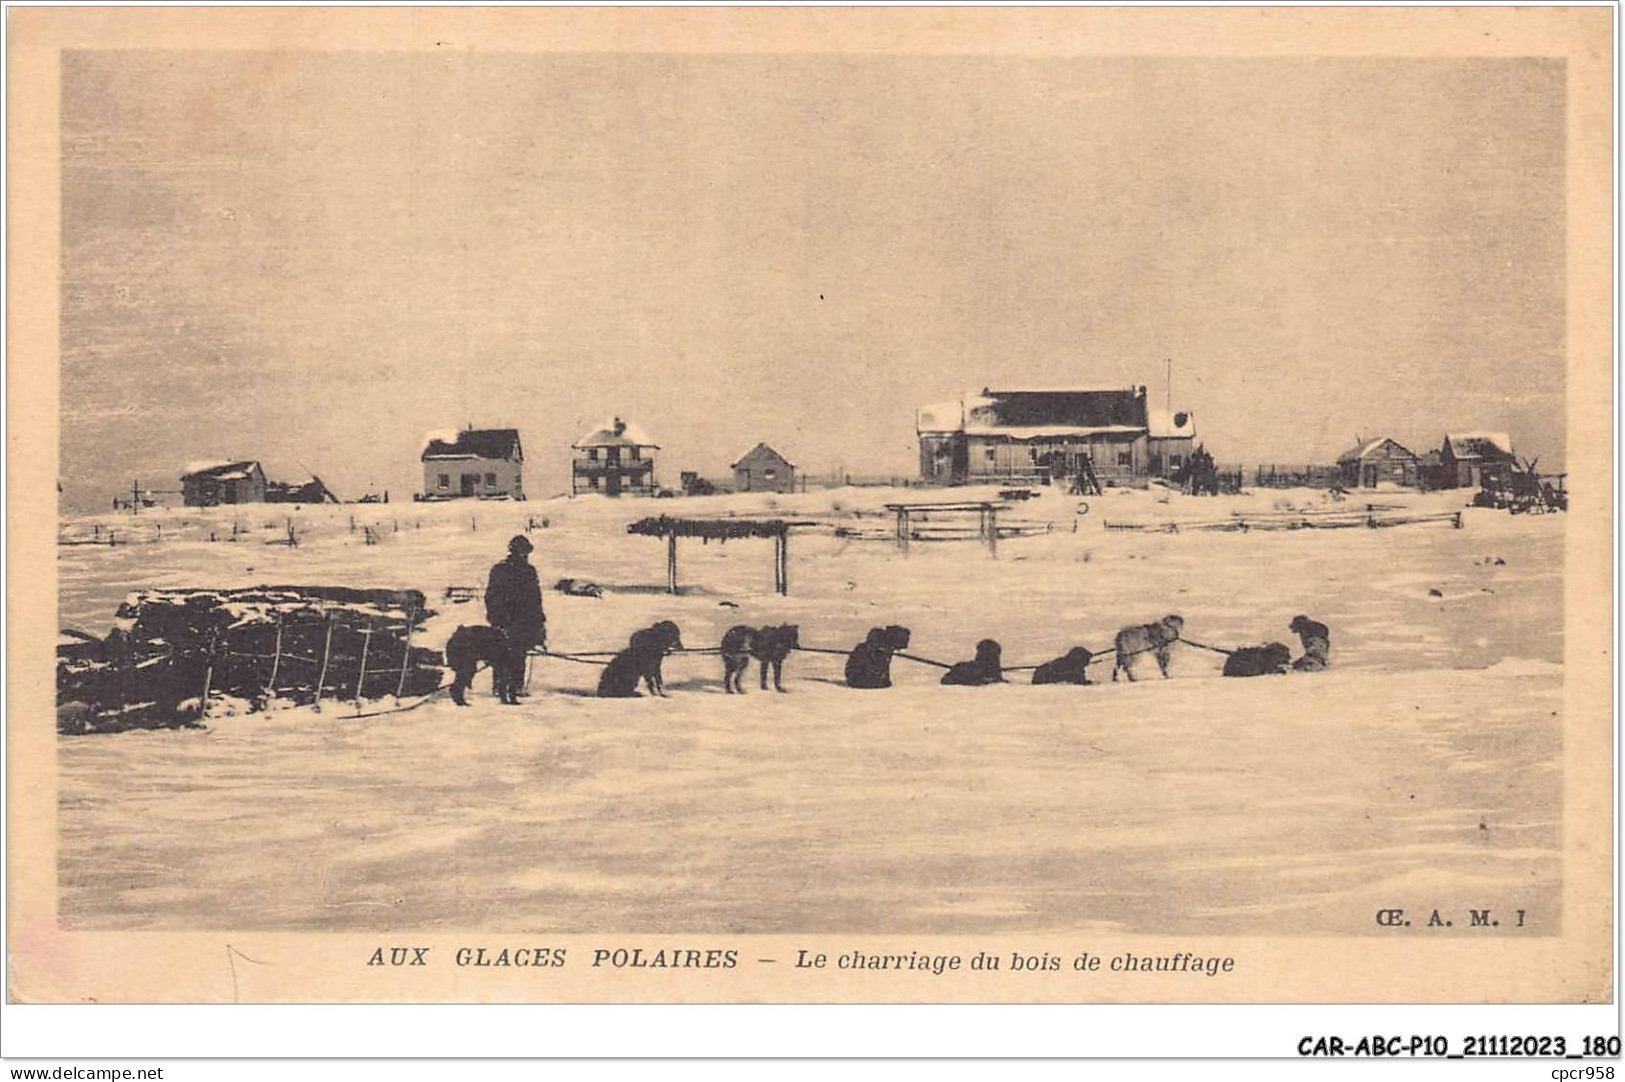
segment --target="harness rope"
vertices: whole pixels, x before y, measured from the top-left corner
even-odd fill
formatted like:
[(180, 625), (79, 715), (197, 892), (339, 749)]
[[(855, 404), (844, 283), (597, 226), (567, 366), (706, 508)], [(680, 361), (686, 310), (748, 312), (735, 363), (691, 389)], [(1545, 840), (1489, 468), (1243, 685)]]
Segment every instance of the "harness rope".
[[(607, 666), (611, 662), (598, 659), (617, 656), (622, 651), (584, 651), (568, 653), (533, 648), (527, 655), (553, 658), (584, 664)], [(344, 720), (356, 720), (407, 712), (416, 709), (450, 688), (452, 682), (447, 682), (420, 697), (410, 704), (345, 716)], [(891, 656), (946, 670), (953, 668), (951, 664), (899, 651)], [(1181, 637), (1163, 645), (1183, 644), (1228, 656), (1234, 651)], [(798, 644), (793, 651), (845, 656), (850, 656), (854, 651)], [(670, 654), (699, 655), (716, 655), (721, 653), (720, 647), (674, 649)], [(1116, 659), (1116, 655), (1091, 651), (1090, 665)], [(1035, 671), (1040, 665), (1001, 666), (1001, 672)], [(1123, 655), (1127, 657), (1155, 651), (1164, 647), (1148, 646)], [(475, 670), (475, 675), (488, 669), (489, 662), (481, 662)]]

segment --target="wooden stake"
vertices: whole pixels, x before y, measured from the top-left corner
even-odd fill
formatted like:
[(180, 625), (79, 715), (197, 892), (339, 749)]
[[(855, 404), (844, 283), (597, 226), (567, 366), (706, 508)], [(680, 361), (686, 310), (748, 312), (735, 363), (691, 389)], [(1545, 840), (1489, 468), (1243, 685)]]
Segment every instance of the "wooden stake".
[(411, 643), (415, 625), (416, 612), (414, 605), (409, 611), (409, 619), (405, 642), (405, 649), (400, 673), (397, 685), (396, 698), (399, 699), (403, 692), (410, 660)]
[(677, 534), (673, 532), (668, 534), (668, 592), (674, 595), (678, 593)]
[(280, 660), (280, 648), (282, 639), (283, 623), (283, 617), (279, 614), (277, 624), (273, 655), (273, 664), (268, 682), (265, 689), (267, 698), (273, 697), (275, 693), (275, 684), (279, 670)]
[(208, 662), (206, 666), (205, 675), (200, 701), (200, 717), (206, 717), (216, 650), (219, 634), (218, 629), (211, 634)]
[(366, 672), (367, 657), (370, 646), (370, 639), (373, 633), (370, 624), (364, 631), (363, 649), (360, 659), (360, 666), (355, 697), (355, 701), (358, 708), (360, 707)]
[(333, 630), (333, 620), (330, 612), (326, 616), (326, 626), (322, 659), (315, 691), (315, 707), (319, 712), (321, 695), (325, 684), (325, 678), (329, 663), (331, 642)]

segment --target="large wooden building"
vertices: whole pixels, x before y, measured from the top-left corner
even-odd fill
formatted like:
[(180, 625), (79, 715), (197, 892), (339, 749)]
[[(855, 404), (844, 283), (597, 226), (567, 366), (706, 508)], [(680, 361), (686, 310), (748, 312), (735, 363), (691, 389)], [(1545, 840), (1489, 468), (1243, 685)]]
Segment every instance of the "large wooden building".
[(1347, 487), (1376, 488), (1379, 484), (1388, 483), (1412, 487), (1419, 483), (1421, 461), (1417, 455), (1390, 438), (1377, 438), (1363, 441), (1356, 447), (1340, 456), (1337, 464), (1341, 483)]
[(522, 479), (523, 453), (517, 429), (466, 429), (461, 431), (429, 434), (421, 457), (424, 473), (423, 499), (482, 498), (525, 499)]
[(658, 492), (655, 470), (655, 453), (660, 448), (637, 426), (615, 416), (582, 436), (573, 446), (571, 495), (594, 492), (615, 497), (624, 494), (653, 495)]
[(796, 476), (796, 465), (763, 441), (759, 442), (732, 464), (736, 492), (765, 492), (790, 493), (795, 490)]
[(948, 484), (1013, 481), (1052, 482), (1079, 475), (1086, 459), (1101, 484), (1144, 487), (1151, 477), (1171, 476), (1188, 459), (1196, 433), (1190, 413), (1157, 415), (1155, 435), (1144, 386), (1126, 389), (1041, 391), (986, 389), (953, 402), (922, 407), (917, 413), (921, 474), (926, 481)]
[(189, 464), (181, 477), (183, 502), (186, 506), (199, 507), (262, 502), (266, 501), (267, 479), (260, 462), (251, 460)]

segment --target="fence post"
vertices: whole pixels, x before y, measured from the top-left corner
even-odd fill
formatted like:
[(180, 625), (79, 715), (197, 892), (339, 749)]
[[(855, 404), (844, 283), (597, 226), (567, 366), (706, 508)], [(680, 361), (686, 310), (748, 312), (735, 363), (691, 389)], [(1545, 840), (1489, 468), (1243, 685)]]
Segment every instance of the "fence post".
[(667, 534), (668, 546), (668, 592), (674, 595), (678, 593), (677, 535), (674, 531)]

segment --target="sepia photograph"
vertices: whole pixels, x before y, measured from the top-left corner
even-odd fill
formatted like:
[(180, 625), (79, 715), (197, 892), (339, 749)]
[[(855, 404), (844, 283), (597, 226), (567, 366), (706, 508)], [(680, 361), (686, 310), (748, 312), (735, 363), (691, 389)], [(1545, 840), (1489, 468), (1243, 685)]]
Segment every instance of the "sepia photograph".
[[(1260, 1001), (1604, 1002), (1612, 995), (1610, 137), (1607, 10), (1006, 11), (486, 13), (369, 25), (367, 11), (201, 18), (193, 38), (148, 11), (40, 13), (12, 28), (13, 91), (36, 73), (51, 153), (12, 195), (40, 199), (46, 278), (25, 287), (51, 317), (11, 360), (12, 418), (51, 493), (11, 488), (9, 519), (39, 518), (38, 612), (13, 607), (11, 693), (30, 683), (31, 708), (9, 715), (13, 776), (34, 778), (10, 819), (13, 888), (11, 996), (28, 1001)], [(164, 982), (113, 974), (46, 945), (150, 934), (177, 933)]]

